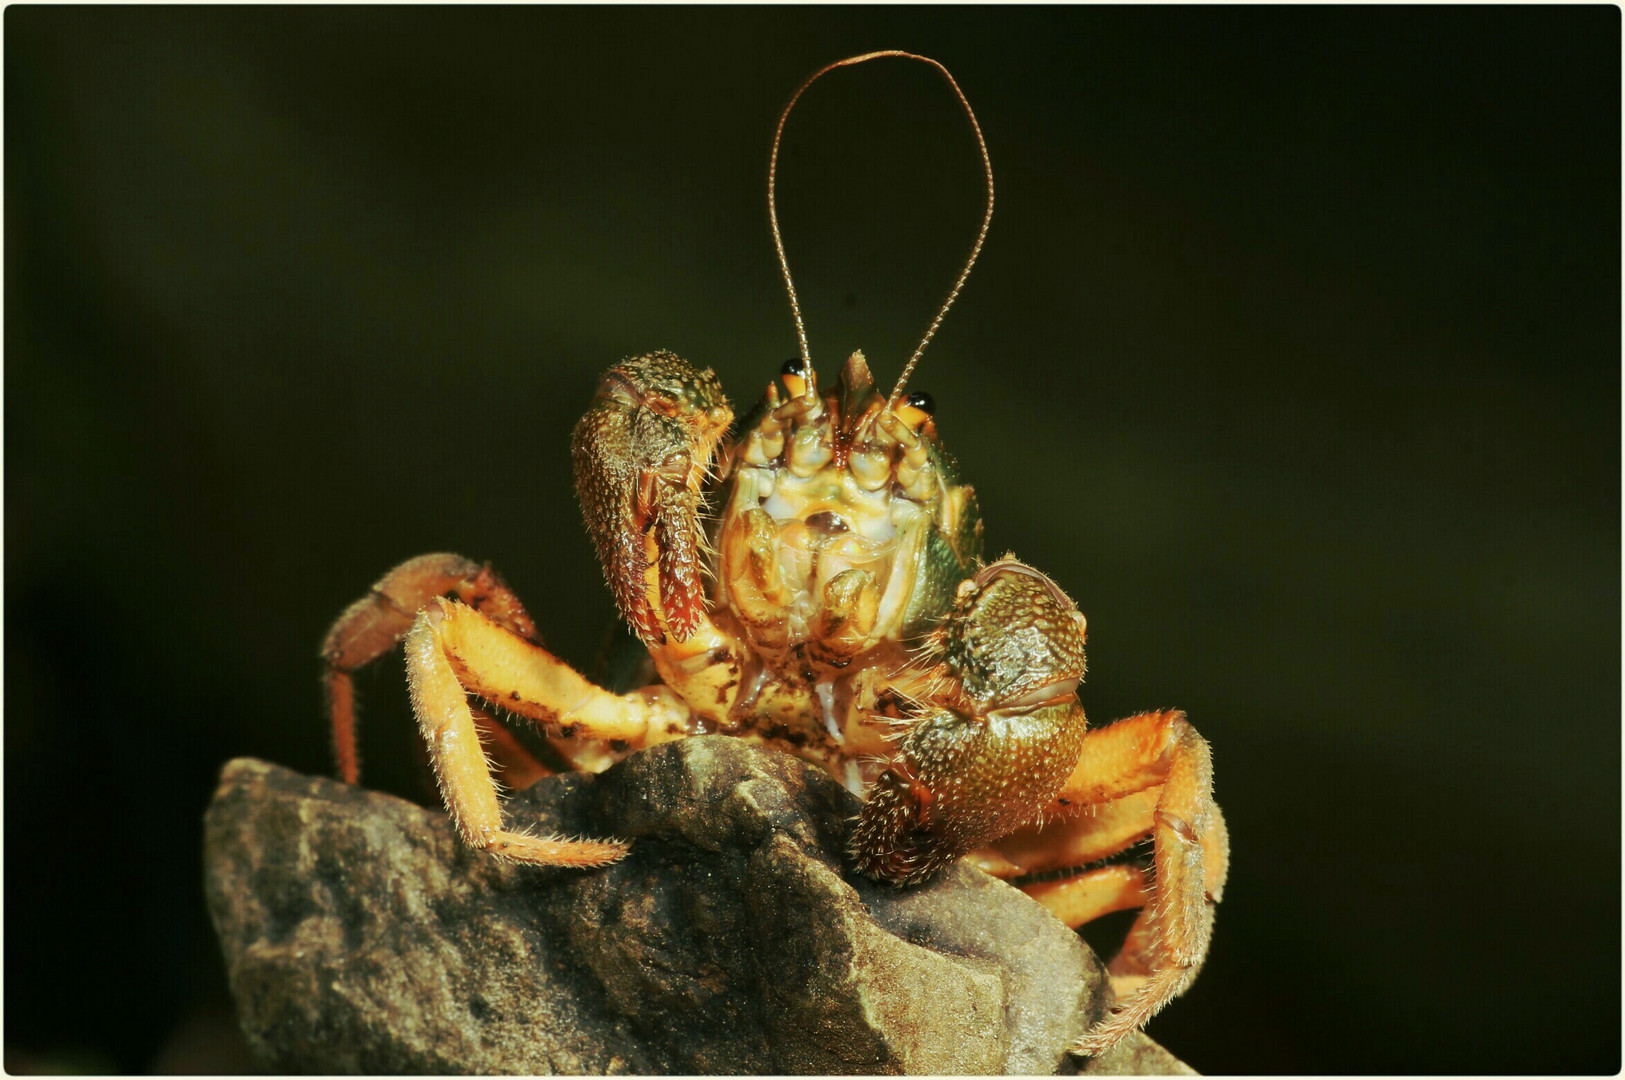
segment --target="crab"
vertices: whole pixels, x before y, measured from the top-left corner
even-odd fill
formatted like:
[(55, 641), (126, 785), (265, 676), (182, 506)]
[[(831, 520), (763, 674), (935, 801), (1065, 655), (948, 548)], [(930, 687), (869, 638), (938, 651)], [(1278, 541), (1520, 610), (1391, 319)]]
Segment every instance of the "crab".
[[(1115, 910), (1141, 909), (1109, 971), (1118, 1006), (1072, 1049), (1098, 1055), (1141, 1025), (1193, 981), (1205, 957), (1229, 862), (1225, 822), (1212, 798), (1210, 748), (1179, 710), (1151, 711), (1090, 729), (1076, 691), (1085, 673), (1086, 618), (1054, 579), (1010, 555), (986, 560), (977, 497), (940, 439), (929, 394), (903, 391), (906, 379), (968, 274), (992, 213), (992, 174), (979, 127), (953, 77), (932, 59), (888, 50), (832, 63), (802, 83), (779, 120), (769, 172), (769, 213), (802, 348), (738, 422), (715, 374), (665, 350), (625, 359), (605, 372), (571, 440), (577, 494), (618, 612), (646, 649), (658, 681), (623, 694), (599, 687), (550, 653), (521, 601), (491, 567), (448, 552), (418, 556), (392, 569), (334, 622), (321, 651), (340, 778), (359, 783), (352, 673), (403, 642), (413, 709), (446, 807), (464, 844), (498, 859), (542, 866), (599, 867), (625, 855), (622, 840), (534, 836), (505, 827), (498, 786), (522, 787), (553, 771), (497, 718), (502, 713), (538, 724), (557, 758), (574, 770), (599, 771), (637, 749), (701, 734), (726, 733), (817, 763), (863, 800), (847, 845), (853, 870), (905, 888), (963, 857), (1018, 886), (1074, 928)], [(882, 394), (861, 351), (852, 353), (830, 387), (819, 385), (778, 230), (772, 185), (785, 118), (802, 91), (826, 71), (883, 55), (932, 63), (960, 98), (981, 146), (988, 187), (987, 213), (970, 259), (892, 393)]]

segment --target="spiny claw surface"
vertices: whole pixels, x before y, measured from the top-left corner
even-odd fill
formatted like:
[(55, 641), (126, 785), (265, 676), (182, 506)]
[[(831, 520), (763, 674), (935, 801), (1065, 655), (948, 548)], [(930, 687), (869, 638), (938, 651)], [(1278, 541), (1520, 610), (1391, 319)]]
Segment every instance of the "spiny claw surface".
[(621, 614), (647, 645), (688, 638), (705, 616), (702, 571), (701, 490), (716, 447), (733, 417), (713, 370), (699, 369), (672, 353), (661, 351), (625, 360), (604, 375), (590, 408), (577, 425), (572, 442), (576, 485), (587, 525)]
[(922, 880), (937, 869), (1033, 820), (1055, 795), (1076, 765), (1087, 723), (1074, 691), (1084, 672), (1083, 619), (1060, 590), (1039, 573), (1008, 558), (986, 568), (964, 588), (954, 608), (934, 634), (930, 648), (940, 661), (925, 710), (899, 743), (896, 758), (873, 786), (848, 845), (860, 869), (871, 876), (901, 884)]

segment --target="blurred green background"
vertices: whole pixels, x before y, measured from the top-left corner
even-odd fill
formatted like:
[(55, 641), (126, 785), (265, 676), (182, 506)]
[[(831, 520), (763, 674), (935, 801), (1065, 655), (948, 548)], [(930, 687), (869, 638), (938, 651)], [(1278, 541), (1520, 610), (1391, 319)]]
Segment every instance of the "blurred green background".
[[(1150, 1032), (1203, 1072), (1611, 1073), (1620, 1061), (1620, 14), (1617, 8), (11, 8), (5, 10), (5, 444), (4, 1043), (8, 1070), (228, 1071), (245, 1066), (201, 896), (200, 818), (223, 760), (249, 753), (312, 772), (329, 768), (314, 651), (330, 618), (399, 559), (440, 548), (494, 561), (525, 598), (556, 651), (585, 666), (614, 620), (570, 491), (567, 439), (600, 370), (624, 355), (665, 346), (713, 367), (746, 406), (796, 346), (766, 227), (764, 169), (776, 114), (800, 79), (830, 59), (885, 46), (924, 51), (949, 65), (979, 113), (997, 173), (999, 204), (983, 259), (916, 376), (984, 506), (988, 543), (1048, 570), (1089, 615), (1092, 669), (1083, 700), (1096, 720), (1178, 704), (1212, 741), (1235, 862), (1207, 971)], [(781, 162), (781, 216), (817, 363), (828, 372), (860, 345), (885, 380), (899, 370), (960, 263), (981, 210), (978, 166), (958, 108), (929, 68), (885, 61), (825, 78), (792, 117)], [(408, 791), (415, 750), (398, 664), (363, 679), (369, 779)]]

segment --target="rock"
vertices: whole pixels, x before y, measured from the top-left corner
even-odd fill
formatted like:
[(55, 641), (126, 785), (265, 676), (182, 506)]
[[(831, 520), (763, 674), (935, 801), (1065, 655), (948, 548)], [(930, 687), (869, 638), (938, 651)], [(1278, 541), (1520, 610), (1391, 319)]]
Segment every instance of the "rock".
[(961, 864), (924, 886), (900, 890), (845, 871), (841, 845), (858, 802), (824, 774), (792, 757), (723, 737), (701, 737), (644, 750), (599, 775), (551, 777), (506, 801), (509, 823), (543, 832), (632, 838), (629, 857), (593, 871), (509, 866), (460, 846), (444, 813), (250, 759), (229, 762), (205, 819), (208, 898), (245, 1032), (256, 1054), (274, 1071), (338, 1073), (1053, 1073), (1068, 1060), (1064, 1049), (1100, 1015), (1108, 995), (1099, 963), (1076, 936), (1019, 891)]
[(1082, 1067), (1077, 1068), (1077, 1074), (1086, 1076), (1171, 1075), (1193, 1076), (1201, 1075), (1140, 1031), (1126, 1037), (1106, 1052), (1093, 1059), (1072, 1059)]

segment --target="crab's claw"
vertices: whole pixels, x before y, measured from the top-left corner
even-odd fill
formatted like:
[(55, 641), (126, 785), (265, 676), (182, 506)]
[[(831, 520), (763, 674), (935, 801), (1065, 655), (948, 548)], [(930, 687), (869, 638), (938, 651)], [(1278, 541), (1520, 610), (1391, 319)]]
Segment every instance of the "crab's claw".
[(715, 449), (732, 420), (732, 412), (712, 369), (698, 369), (673, 353), (657, 352), (623, 361), (604, 374), (591, 405), (574, 430), (572, 445), (576, 486), (588, 528), (622, 615), (647, 646), (688, 638), (705, 617), (702, 557), (704, 538), (701, 526), (702, 489)]
[(921, 881), (942, 866), (1027, 824), (1053, 799), (1078, 762), (1087, 724), (1075, 690), (1084, 673), (1085, 620), (1055, 584), (1036, 571), (1006, 556), (961, 585), (955, 607), (934, 634), (928, 647), (937, 664), (925, 691), (922, 713), (898, 743), (896, 756), (872, 788), (849, 842), (857, 867), (870, 876), (900, 884)]

